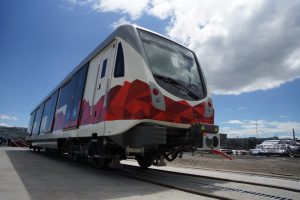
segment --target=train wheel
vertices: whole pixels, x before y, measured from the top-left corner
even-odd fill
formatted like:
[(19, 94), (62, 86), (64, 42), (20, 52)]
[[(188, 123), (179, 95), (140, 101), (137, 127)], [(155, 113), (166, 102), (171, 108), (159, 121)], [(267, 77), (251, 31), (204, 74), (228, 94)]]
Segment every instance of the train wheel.
[(136, 157), (136, 159), (138, 163), (141, 168), (145, 169), (149, 167), (153, 164), (153, 160), (152, 156), (148, 155), (144, 155), (146, 156), (140, 156)]
[(101, 169), (105, 169), (109, 168), (110, 161), (111, 160), (107, 159), (94, 158), (92, 162), (94, 166)]
[(71, 161), (78, 162), (80, 161), (80, 155), (72, 153), (69, 155), (69, 158)]

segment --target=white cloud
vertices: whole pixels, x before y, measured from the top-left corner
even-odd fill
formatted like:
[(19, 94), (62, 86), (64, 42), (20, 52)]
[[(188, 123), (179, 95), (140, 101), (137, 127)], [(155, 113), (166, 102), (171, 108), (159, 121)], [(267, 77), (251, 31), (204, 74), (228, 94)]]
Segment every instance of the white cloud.
[(111, 12), (124, 14), (121, 18), (128, 17), (134, 21), (145, 15), (155, 16), (159, 19), (169, 20), (169, 24), (166, 28), (166, 34), (173, 39), (186, 45), (196, 52), (206, 74), (210, 87), (215, 94), (237, 94), (259, 90), (265, 90), (278, 87), (282, 84), (300, 77), (300, 42), (299, 38), (300, 32), (300, 1), (292, 0), (284, 1), (272, 0), (246, 0), (242, 1), (236, 0), (227, 1), (215, 0), (206, 1), (202, 0), (197, 1), (193, 0), (130, 0), (126, 1), (118, 0), (69, 0), (71, 5), (80, 5), (89, 6), (94, 10), (100, 12)]
[(242, 124), (243, 122), (239, 120), (230, 120), (222, 123), (226, 124)]
[(5, 120), (7, 120), (11, 118), (9, 116), (0, 114), (0, 119)]
[(245, 107), (239, 107), (236, 109), (240, 111), (245, 110)]
[(101, 12), (116, 12), (124, 14), (128, 14), (130, 17), (130, 18), (134, 20), (140, 17), (148, 8), (148, 6), (149, 0), (125, 0), (127, 1), (121, 0), (113, 0), (115, 1), (109, 0), (100, 0), (102, 1), (98, 1), (98, 3), (94, 4), (94, 9)]
[(0, 120), (10, 120), (17, 121), (18, 120), (17, 117), (5, 115), (6, 114), (0, 114)]
[(14, 127), (6, 123), (1, 123), (0, 121), (0, 126), (7, 127)]
[(284, 118), (288, 118), (288, 116), (284, 115), (280, 115), (277, 117), (284, 119)]
[(120, 26), (125, 24), (129, 24), (132, 22), (128, 21), (125, 17), (120, 18), (118, 21), (115, 22), (111, 25), (113, 29), (115, 29)]
[(66, 1), (69, 5), (74, 6), (83, 6), (91, 4), (98, 1), (94, 0), (63, 0)]
[[(261, 137), (268, 137), (277, 136), (288, 135), (290, 132), (290, 136), (292, 136), (292, 129), (294, 128), (296, 132), (296, 133), (300, 131), (300, 122), (287, 121), (287, 122), (272, 121), (262, 120), (228, 120), (230, 121), (222, 122), (227, 126), (224, 126), (227, 131), (224, 131), (224, 133), (228, 133), (230, 137), (231, 136), (248, 137), (255, 137), (256, 135), (256, 129), (257, 127), (257, 132), (260, 138)], [(224, 130), (222, 127), (222, 125), (220, 130)]]
[(226, 126), (222, 126), (218, 127), (220, 128), (219, 132), (222, 133), (230, 133), (231, 129), (230, 127)]
[(116, 13), (128, 15), (131, 19), (131, 20), (135, 20), (139, 18), (144, 13), (148, 10), (148, 6), (149, 0), (125, 0), (127, 1), (121, 0), (67, 0), (68, 4), (72, 6), (88, 6), (93, 10), (97, 12), (114, 12)]

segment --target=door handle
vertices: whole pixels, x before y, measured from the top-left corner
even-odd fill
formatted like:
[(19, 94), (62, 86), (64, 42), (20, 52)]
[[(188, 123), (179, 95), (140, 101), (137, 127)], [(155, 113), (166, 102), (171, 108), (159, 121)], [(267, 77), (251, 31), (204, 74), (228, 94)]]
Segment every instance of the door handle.
[(99, 84), (99, 87), (98, 85), (97, 90), (100, 90), (101, 86), (101, 84)]

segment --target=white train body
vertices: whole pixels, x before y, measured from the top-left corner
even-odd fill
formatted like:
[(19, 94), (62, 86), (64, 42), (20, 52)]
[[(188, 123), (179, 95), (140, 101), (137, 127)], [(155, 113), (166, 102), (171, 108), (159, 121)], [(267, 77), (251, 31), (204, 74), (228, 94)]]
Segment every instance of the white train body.
[[(213, 145), (204, 142), (205, 139), (210, 140), (217, 131), (217, 126), (214, 126), (214, 111), (212, 101), (206, 86), (206, 82), (194, 53), (182, 46), (156, 33), (131, 25), (123, 25), (116, 30), (102, 43), (52, 91), (32, 113), (28, 130), (29, 136), (27, 137), (33, 148), (54, 148), (66, 151), (64, 146), (66, 142), (82, 147), (91, 148), (88, 144), (92, 137), (99, 142), (112, 144), (108, 149), (117, 149), (118, 154), (127, 149), (140, 149), (143, 154), (149, 150), (158, 154), (170, 152), (179, 147), (184, 149), (199, 147), (218, 148), (219, 146), (214, 139)], [(95, 154), (101, 154), (100, 150)]]

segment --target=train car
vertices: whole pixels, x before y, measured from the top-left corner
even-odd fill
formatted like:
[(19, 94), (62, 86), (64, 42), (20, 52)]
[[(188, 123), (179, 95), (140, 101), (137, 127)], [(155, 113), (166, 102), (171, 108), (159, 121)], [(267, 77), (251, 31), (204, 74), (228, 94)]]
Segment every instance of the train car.
[(173, 160), (182, 152), (187, 151), (219, 149), (219, 143), (218, 126), (214, 125), (214, 111), (212, 99), (207, 87), (206, 81), (194, 52), (183, 46), (159, 34), (134, 25), (123, 25), (118, 28), (108, 37), (91, 53), (32, 111), (28, 128), (28, 140), (32, 149), (39, 150), (43, 148), (47, 150), (54, 149), (69, 156), (73, 159), (88, 159), (98, 166), (103, 167), (115, 159), (135, 158), (141, 167), (146, 168), (161, 159)]

